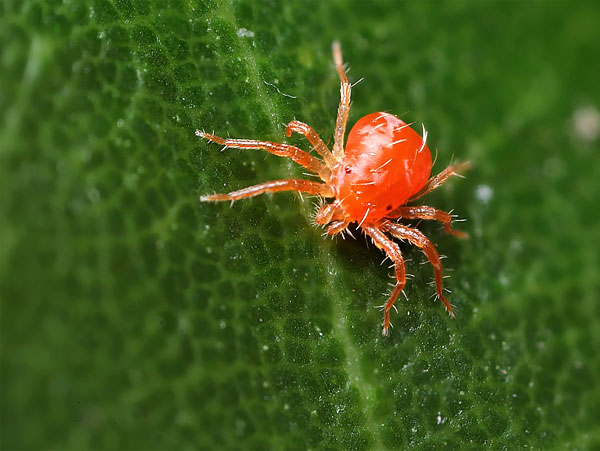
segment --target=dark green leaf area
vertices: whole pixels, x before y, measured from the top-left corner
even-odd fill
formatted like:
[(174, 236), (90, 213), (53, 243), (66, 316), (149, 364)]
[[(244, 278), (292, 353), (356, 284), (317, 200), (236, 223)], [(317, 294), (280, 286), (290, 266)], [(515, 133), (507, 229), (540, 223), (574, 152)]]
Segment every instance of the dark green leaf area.
[[(359, 1), (212, 1), (94, 0), (75, 1), (7, 0), (0, 2), (0, 313), (0, 449), (284, 449), (594, 449), (599, 447), (600, 291), (599, 137), (600, 9), (594, 2), (502, 3)], [(433, 296), (432, 269), (419, 249), (400, 243), (410, 278), (392, 313), (392, 336), (381, 337), (382, 305), (391, 287), (389, 260), (354, 226), (353, 237), (323, 238), (311, 218), (318, 200), (289, 193), (266, 195), (234, 203), (201, 203), (198, 196), (288, 177), (313, 178), (292, 162), (257, 150), (223, 149), (194, 135), (197, 128), (223, 136), (284, 142), (310, 150), (303, 136), (286, 137), (285, 124), (294, 119), (306, 121), (332, 146), (340, 88), (330, 53), (332, 40), (339, 39), (354, 83), (349, 127), (363, 115), (376, 111), (394, 112), (420, 132), (424, 122), (437, 173), (453, 160), (474, 163), (465, 180), (454, 177), (422, 202), (469, 220), (454, 225), (470, 234), (470, 240), (457, 240), (432, 221), (407, 221), (427, 235), (444, 256), (444, 281), (457, 318), (451, 319)]]

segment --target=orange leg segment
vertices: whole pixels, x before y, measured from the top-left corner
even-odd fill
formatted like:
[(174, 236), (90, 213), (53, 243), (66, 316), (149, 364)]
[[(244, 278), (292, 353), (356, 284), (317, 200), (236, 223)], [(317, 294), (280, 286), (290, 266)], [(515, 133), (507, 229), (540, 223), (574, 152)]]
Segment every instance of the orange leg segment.
[(395, 267), (396, 284), (391, 294), (383, 307), (384, 313), (383, 335), (388, 335), (390, 324), (390, 311), (399, 295), (402, 291), (406, 282), (406, 276), (404, 260), (397, 244), (392, 241), (385, 235), (383, 230), (375, 226), (363, 225), (362, 227), (366, 234), (372, 238), (375, 245), (380, 249), (384, 250), (394, 263)]
[(408, 202), (411, 202), (420, 198), (424, 196), (438, 187), (444, 183), (447, 179), (453, 175), (459, 175), (457, 171), (462, 171), (466, 170), (470, 168), (471, 164), (470, 162), (466, 162), (453, 165), (449, 166), (437, 175), (429, 179), (423, 188), (416, 194), (409, 199)]
[(325, 204), (320, 207), (316, 214), (315, 218), (315, 222), (320, 225), (325, 225), (330, 222), (336, 220), (341, 220), (345, 218), (343, 210), (337, 202), (330, 204)]
[(225, 139), (196, 129), (196, 135), (229, 148), (266, 150), (268, 152), (281, 157), (287, 157), (311, 171), (320, 175), (326, 175), (330, 172), (319, 160), (311, 156), (306, 152), (294, 146), (280, 143), (276, 143), (265, 141), (242, 139)]
[(452, 216), (448, 213), (428, 206), (411, 206), (407, 207), (399, 207), (389, 214), (388, 217), (399, 217), (409, 219), (418, 219), (435, 220), (444, 224), (444, 231), (448, 234), (462, 238), (468, 238), (468, 234), (461, 231), (456, 230), (451, 227)]
[(443, 293), (443, 286), (442, 265), (437, 251), (434, 246), (419, 230), (396, 223), (386, 222), (381, 226), (382, 230), (386, 231), (395, 237), (400, 239), (409, 241), (414, 245), (420, 248), (426, 255), (434, 270), (434, 274), (436, 289), (436, 293), (446, 308), (450, 316), (454, 317), (452, 310), (452, 306)]
[(337, 163), (328, 147), (317, 133), (308, 125), (302, 122), (294, 120), (287, 124), (286, 134), (289, 138), (292, 134), (293, 131), (304, 135), (311, 144), (318, 154), (322, 156), (326, 164), (331, 170)]
[(350, 223), (351, 222), (349, 222), (345, 220), (336, 220), (332, 222), (331, 222), (327, 228), (326, 233), (326, 234), (331, 235), (336, 235), (346, 230)]
[(311, 194), (317, 194), (326, 197), (333, 197), (334, 193), (328, 185), (310, 181), (298, 179), (286, 179), (267, 182), (260, 184), (244, 188), (230, 193), (224, 194), (202, 195), (199, 200), (206, 202), (209, 201), (233, 201), (256, 196), (266, 192), (295, 191)]
[(344, 137), (350, 108), (351, 90), (351, 85), (347, 78), (343, 65), (341, 49), (339, 42), (335, 40), (332, 49), (334, 61), (341, 83), (340, 90), (340, 103), (338, 109), (334, 139), (334, 145), (333, 154), (336, 160), (340, 161), (344, 154)]

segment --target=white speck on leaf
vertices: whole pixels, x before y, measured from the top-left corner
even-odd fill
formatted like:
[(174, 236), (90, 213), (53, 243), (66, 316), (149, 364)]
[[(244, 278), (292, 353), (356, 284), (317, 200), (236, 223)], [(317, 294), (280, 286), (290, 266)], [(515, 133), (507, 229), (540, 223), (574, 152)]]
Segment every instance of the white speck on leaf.
[(492, 188), (487, 185), (484, 184), (477, 186), (475, 195), (478, 200), (485, 204), (487, 204), (492, 198), (494, 193)]
[(522, 244), (521, 240), (517, 238), (514, 238), (510, 241), (509, 246), (510, 250), (515, 253), (517, 253), (521, 251), (522, 249)]
[(592, 142), (596, 140), (600, 135), (600, 112), (593, 106), (584, 106), (576, 109), (573, 114), (572, 123), (572, 131), (575, 137), (581, 141)]
[(100, 191), (96, 188), (90, 188), (87, 192), (87, 196), (90, 201), (90, 202), (94, 204), (99, 202), (101, 198)]
[(242, 27), (237, 30), (237, 36), (241, 38), (243, 37), (252, 38), (255, 36), (253, 32)]

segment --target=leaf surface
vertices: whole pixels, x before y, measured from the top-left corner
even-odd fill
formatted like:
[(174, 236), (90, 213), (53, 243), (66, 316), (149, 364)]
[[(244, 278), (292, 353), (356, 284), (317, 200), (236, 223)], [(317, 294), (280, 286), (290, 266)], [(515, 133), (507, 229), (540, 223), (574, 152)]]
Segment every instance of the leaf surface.
[[(0, 254), (2, 390), (0, 396), (2, 447), (8, 449), (275, 449), (524, 448), (588, 449), (599, 445), (600, 368), (599, 287), (598, 143), (600, 8), (594, 3), (500, 3), (360, 1), (113, 1), (53, 2), (4, 0), (0, 5), (0, 112)], [(272, 179), (303, 175), (290, 162), (256, 151), (223, 150), (194, 136), (197, 127), (226, 136), (284, 141), (286, 123), (295, 118), (309, 123), (331, 143), (340, 87), (329, 52), (333, 39), (341, 40), (351, 80), (366, 79), (354, 88), (350, 123), (373, 111), (388, 111), (428, 127), (430, 148), (438, 148), (437, 173), (454, 158), (475, 163), (466, 180), (455, 179), (426, 198), (426, 203), (469, 219), (456, 227), (471, 234), (469, 242), (445, 236), (436, 224), (419, 224), (441, 251), (458, 318), (452, 321), (432, 298), (431, 269), (417, 250), (402, 245), (412, 277), (392, 319), (395, 327), (390, 338), (380, 337), (381, 313), (373, 307), (384, 303), (390, 273), (381, 253), (363, 238), (330, 241), (311, 225), (312, 200), (288, 193), (259, 197), (232, 205), (198, 203), (199, 194), (228, 191)], [(300, 138), (287, 141), (309, 149)]]

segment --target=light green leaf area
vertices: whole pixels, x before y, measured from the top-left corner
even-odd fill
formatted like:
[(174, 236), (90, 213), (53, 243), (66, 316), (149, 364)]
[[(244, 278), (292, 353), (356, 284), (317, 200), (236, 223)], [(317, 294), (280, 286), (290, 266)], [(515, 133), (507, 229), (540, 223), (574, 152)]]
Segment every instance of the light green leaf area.
[[(600, 446), (600, 322), (599, 126), (600, 8), (597, 2), (539, 2), (255, 1), (79, 1), (5, 0), (0, 3), (0, 130), (1, 448), (6, 449), (481, 449), (590, 449)], [(359, 234), (356, 240), (326, 239), (311, 223), (314, 199), (283, 192), (229, 204), (200, 204), (199, 194), (229, 191), (264, 181), (303, 175), (291, 162), (262, 152), (221, 149), (194, 136), (196, 127), (225, 136), (285, 141), (285, 123), (295, 118), (309, 123), (331, 144), (340, 85), (331, 60), (331, 42), (340, 39), (352, 82), (365, 78), (354, 89), (350, 125), (367, 113), (387, 110), (428, 129), (431, 150), (438, 150), (436, 173), (454, 159), (474, 162), (466, 180), (454, 178), (423, 201), (469, 220), (455, 225), (472, 236), (466, 242), (445, 235), (438, 224), (422, 221), (419, 226), (443, 254), (447, 286), (458, 317), (451, 319), (433, 298), (432, 269), (417, 249), (401, 244), (412, 277), (392, 316), (392, 337), (381, 337), (381, 311), (391, 274), (383, 254)], [(306, 141), (295, 136), (286, 141), (310, 149)]]

